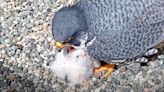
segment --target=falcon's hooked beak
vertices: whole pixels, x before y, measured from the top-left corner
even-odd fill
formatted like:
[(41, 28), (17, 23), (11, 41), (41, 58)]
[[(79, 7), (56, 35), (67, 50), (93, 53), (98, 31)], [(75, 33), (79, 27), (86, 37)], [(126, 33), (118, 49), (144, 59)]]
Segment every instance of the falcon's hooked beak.
[(56, 47), (61, 49), (64, 48), (64, 44), (59, 42), (55, 42), (55, 45)]
[(58, 48), (62, 49), (63, 48), (67, 45), (69, 45), (69, 41), (73, 39), (74, 39), (73, 35), (72, 37), (69, 37), (66, 41), (65, 39), (64, 43), (59, 42), (55, 42), (55, 46)]

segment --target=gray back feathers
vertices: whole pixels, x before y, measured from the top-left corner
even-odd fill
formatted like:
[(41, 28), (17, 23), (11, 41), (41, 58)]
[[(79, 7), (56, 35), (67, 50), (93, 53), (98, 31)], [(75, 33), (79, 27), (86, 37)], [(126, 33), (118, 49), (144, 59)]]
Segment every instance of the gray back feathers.
[(112, 59), (126, 59), (133, 58), (141, 54), (158, 43), (164, 41), (164, 0), (82, 0), (75, 6), (77, 7), (84, 10), (85, 15), (87, 19), (88, 34), (89, 40), (93, 39), (95, 36), (96, 38), (92, 45), (91, 45), (86, 49), (88, 49), (88, 53), (95, 58), (101, 60), (108, 61)]

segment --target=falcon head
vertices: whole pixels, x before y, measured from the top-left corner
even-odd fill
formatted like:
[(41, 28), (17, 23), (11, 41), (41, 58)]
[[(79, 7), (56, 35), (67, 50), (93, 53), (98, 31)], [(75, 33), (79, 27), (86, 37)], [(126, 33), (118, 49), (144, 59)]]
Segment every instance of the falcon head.
[(58, 11), (55, 15), (52, 22), (52, 29), (53, 37), (56, 42), (56, 44), (55, 42), (56, 47), (63, 48), (65, 43), (66, 44), (70, 42), (69, 41), (75, 38), (76, 36), (74, 35), (80, 31), (82, 31), (86, 30), (86, 19), (85, 19), (83, 11), (76, 7), (77, 6), (72, 6), (70, 7), (65, 7)]

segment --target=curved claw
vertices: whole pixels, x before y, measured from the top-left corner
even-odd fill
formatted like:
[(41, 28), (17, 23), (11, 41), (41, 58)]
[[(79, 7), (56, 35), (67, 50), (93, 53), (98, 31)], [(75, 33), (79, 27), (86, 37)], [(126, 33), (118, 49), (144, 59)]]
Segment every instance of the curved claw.
[(96, 75), (101, 75), (102, 72), (106, 70), (107, 72), (102, 76), (101, 77), (101, 78), (105, 78), (109, 77), (109, 76), (114, 69), (115, 65), (113, 64), (105, 64), (105, 65), (98, 67), (100, 68), (95, 69), (95, 71), (94, 71)]

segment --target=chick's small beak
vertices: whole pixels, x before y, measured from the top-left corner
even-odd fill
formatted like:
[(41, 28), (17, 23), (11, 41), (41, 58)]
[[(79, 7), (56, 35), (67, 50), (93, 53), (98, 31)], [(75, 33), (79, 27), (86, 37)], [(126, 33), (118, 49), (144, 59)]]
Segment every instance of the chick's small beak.
[(55, 42), (55, 46), (62, 49), (63, 47), (64, 49), (64, 44), (60, 42)]

